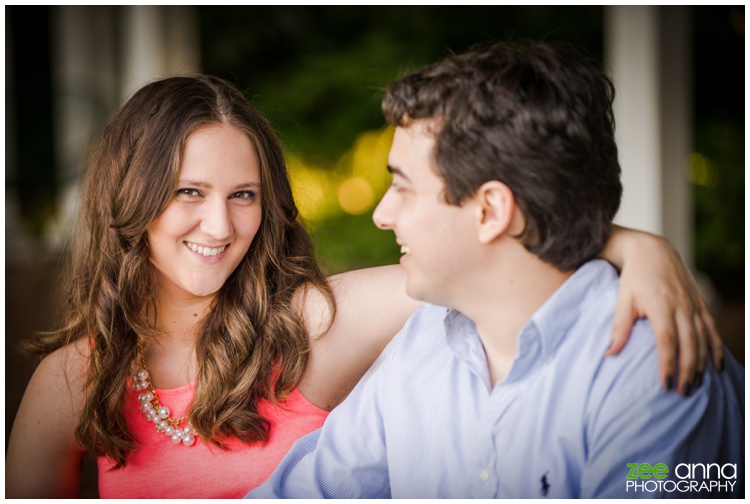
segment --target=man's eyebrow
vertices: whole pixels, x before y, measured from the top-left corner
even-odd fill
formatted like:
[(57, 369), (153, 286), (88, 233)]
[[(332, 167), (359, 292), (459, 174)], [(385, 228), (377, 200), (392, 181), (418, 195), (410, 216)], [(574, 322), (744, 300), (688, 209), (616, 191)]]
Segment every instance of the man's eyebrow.
[(396, 175), (401, 177), (407, 181), (411, 182), (411, 181), (408, 176), (406, 176), (402, 170), (389, 164), (387, 166), (387, 171), (393, 175), (396, 176)]

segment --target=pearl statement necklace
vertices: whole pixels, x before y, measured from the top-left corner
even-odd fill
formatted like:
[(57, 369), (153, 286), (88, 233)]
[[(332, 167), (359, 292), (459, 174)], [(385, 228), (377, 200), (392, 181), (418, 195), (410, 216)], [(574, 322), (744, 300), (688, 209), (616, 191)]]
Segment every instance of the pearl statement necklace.
[(145, 419), (154, 423), (156, 430), (170, 436), (172, 442), (176, 444), (182, 443), (188, 447), (195, 443), (197, 433), (189, 422), (184, 428), (180, 428), (179, 424), (187, 420), (187, 416), (176, 419), (171, 419), (169, 408), (160, 404), (155, 390), (151, 382), (149, 373), (146, 368), (141, 342), (139, 338), (138, 345), (140, 368), (133, 377), (133, 386), (135, 391), (146, 391), (138, 395), (138, 400), (141, 406), (141, 412), (145, 414)]

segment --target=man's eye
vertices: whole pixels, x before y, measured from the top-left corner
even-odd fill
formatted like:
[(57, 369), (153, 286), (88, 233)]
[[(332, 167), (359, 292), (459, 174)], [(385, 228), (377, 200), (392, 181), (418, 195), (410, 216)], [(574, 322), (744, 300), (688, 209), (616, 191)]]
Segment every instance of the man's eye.
[(403, 194), (406, 190), (405, 188), (395, 183), (393, 183), (392, 182), (391, 187), (395, 192), (399, 194)]

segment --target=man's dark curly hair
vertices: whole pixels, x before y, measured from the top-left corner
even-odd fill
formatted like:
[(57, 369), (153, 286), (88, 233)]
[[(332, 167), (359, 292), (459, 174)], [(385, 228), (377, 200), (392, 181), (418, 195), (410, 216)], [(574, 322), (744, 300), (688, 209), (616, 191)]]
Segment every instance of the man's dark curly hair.
[(499, 180), (510, 188), (525, 218), (525, 229), (518, 237), (528, 250), (564, 271), (575, 269), (598, 253), (607, 240), (611, 223), (619, 207), (622, 192), (612, 109), (615, 87), (599, 66), (566, 44), (528, 43), (520, 45), (500, 44), (478, 48), (450, 57), (401, 78), (388, 87), (382, 105), (386, 119), (395, 126), (408, 126), (411, 120), (432, 119), (436, 142), (434, 158), (438, 173), (445, 183), (445, 199), (449, 204), (460, 205), (488, 180)]

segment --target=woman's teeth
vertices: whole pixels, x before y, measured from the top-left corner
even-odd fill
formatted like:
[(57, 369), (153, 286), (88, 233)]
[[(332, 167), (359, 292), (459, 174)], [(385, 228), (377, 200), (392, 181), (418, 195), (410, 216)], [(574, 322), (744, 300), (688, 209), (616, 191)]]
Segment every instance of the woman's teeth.
[(409, 248), (406, 246), (402, 245), (400, 250), (402, 254), (408, 254), (409, 252)]
[(215, 256), (221, 254), (226, 248), (226, 246), (223, 246), (215, 248), (205, 247), (199, 246), (195, 244), (190, 243), (186, 243), (189, 248), (193, 251), (199, 254), (206, 256)]

